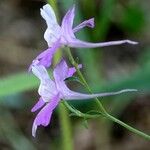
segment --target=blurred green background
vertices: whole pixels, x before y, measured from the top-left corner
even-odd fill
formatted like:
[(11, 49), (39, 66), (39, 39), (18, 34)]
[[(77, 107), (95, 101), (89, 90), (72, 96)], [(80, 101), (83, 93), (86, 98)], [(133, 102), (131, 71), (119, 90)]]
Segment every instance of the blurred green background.
[[(81, 32), (77, 33), (77, 37), (81, 39), (94, 42), (115, 40), (128, 39), (139, 41), (138, 45), (125, 45), (102, 48), (90, 49), (73, 49), (72, 51), (76, 59), (84, 65), (82, 71), (91, 87), (93, 92), (106, 91), (113, 91), (125, 88), (138, 88), (138, 93), (126, 94), (109, 98), (101, 99), (108, 111), (127, 123), (147, 133), (150, 133), (150, 102), (149, 100), (150, 84), (150, 16), (149, 12), (150, 6), (150, 1), (146, 0), (142, 1), (138, 0), (134, 1), (130, 0), (125, 1), (121, 0), (57, 0), (57, 4), (62, 18), (66, 11), (74, 4), (76, 4), (76, 14), (74, 26), (89, 18), (95, 17), (95, 29), (84, 28)], [(53, 115), (51, 123), (47, 128), (39, 128), (36, 139), (32, 138), (31, 133), (32, 123), (35, 116), (30, 111), (33, 105), (38, 99), (37, 89), (40, 82), (35, 77), (27, 73), (28, 68), (33, 59), (43, 50), (48, 47), (43, 37), (46, 27), (45, 21), (40, 17), (40, 8), (47, 2), (43, 0), (1, 0), (0, 3), (0, 88), (0, 150), (61, 150), (61, 136), (59, 118), (56, 110)], [(125, 129), (108, 121), (99, 119), (88, 121), (88, 130), (84, 126), (84, 121), (75, 117), (71, 117), (72, 131), (75, 150), (149, 150), (149, 142), (131, 133)], [(96, 107), (92, 101), (80, 101), (71, 103), (81, 111), (85, 112)], [(86, 91), (80, 84), (73, 82), (70, 87), (77, 91)]]

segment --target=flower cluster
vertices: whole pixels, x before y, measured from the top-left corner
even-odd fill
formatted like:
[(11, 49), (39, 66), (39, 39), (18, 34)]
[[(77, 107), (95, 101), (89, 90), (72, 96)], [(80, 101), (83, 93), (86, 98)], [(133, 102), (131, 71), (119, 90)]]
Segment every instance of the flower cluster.
[[(75, 33), (86, 26), (92, 28), (94, 27), (94, 18), (85, 21), (73, 28), (73, 22), (75, 14), (75, 8), (74, 6), (67, 12), (62, 21), (61, 26), (57, 23), (57, 20), (54, 11), (50, 5), (46, 4), (41, 10), (41, 16), (45, 19), (47, 26), (44, 36), (44, 38), (48, 44), (48, 49), (44, 51), (35, 58), (30, 66), (29, 70), (31, 70), (36, 77), (40, 79), (40, 85), (38, 91), (40, 96), (39, 100), (32, 109), (31, 111), (34, 112), (41, 109), (37, 115), (33, 123), (32, 134), (35, 138), (37, 127), (41, 125), (46, 127), (50, 122), (53, 111), (59, 103), (61, 99), (68, 100), (93, 99), (91, 98), (109, 96), (119, 94), (125, 92), (136, 91), (133, 89), (126, 89), (116, 92), (105, 93), (91, 94), (85, 94), (76, 92), (69, 89), (65, 83), (65, 79), (72, 76), (77, 70), (73, 67), (69, 68), (65, 60), (62, 59), (56, 66), (53, 71), (54, 81), (50, 78), (46, 69), (46, 68), (50, 67), (53, 57), (55, 53), (60, 47), (65, 46), (77, 48), (79, 47), (84, 48), (92, 48), (108, 46), (113, 45), (119, 45), (125, 43), (136, 44), (136, 42), (128, 40), (115, 41), (99, 43), (92, 43), (80, 40), (76, 38)], [(82, 65), (79, 65), (78, 68), (82, 68)]]

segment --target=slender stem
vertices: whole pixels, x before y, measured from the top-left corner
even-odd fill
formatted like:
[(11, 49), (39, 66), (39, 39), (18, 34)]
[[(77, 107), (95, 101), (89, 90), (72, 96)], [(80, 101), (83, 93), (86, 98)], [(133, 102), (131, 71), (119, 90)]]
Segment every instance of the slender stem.
[(63, 146), (63, 150), (73, 150), (73, 143), (71, 129), (71, 125), (70, 118), (68, 114), (68, 111), (65, 106), (61, 103), (59, 105), (59, 117), (61, 129), (62, 139)]
[(123, 122), (118, 119), (114, 117), (109, 114), (107, 114), (107, 118), (112, 121), (119, 124), (120, 125), (132, 132), (140, 136), (146, 138), (144, 139), (150, 140), (150, 136), (132, 127)]
[[(69, 48), (67, 46), (67, 52), (70, 60), (72, 64), (76, 69), (81, 81), (82, 81), (84, 85), (91, 94), (92, 92), (89, 86), (81, 72), (78, 67), (78, 65), (75, 61)], [(101, 103), (98, 99), (99, 98), (95, 98), (96, 102), (100, 109), (102, 113), (107, 114), (107, 112), (104, 107), (103, 107)]]
[(72, 112), (74, 116), (76, 116), (86, 119), (96, 118), (101, 117), (99, 116), (103, 114), (100, 114), (100, 113), (96, 115), (92, 115), (83, 113), (76, 109), (70, 106), (66, 101), (62, 100), (62, 102), (66, 108), (70, 110), (70, 112)]
[[(150, 136), (130, 126), (116, 118), (109, 114), (105, 109), (102, 104), (98, 99), (99, 98), (95, 98), (96, 102), (98, 105), (100, 109), (100, 111), (102, 114), (104, 116), (108, 119), (119, 124), (120, 125), (124, 127), (130, 131), (146, 139), (150, 140)], [(81, 80), (84, 84), (86, 88), (87, 88), (90, 93), (92, 93), (92, 92), (84, 77), (78, 67), (78, 65), (75, 61), (69, 48), (67, 46), (67, 52), (70, 60), (72, 64), (76, 69), (79, 76)]]

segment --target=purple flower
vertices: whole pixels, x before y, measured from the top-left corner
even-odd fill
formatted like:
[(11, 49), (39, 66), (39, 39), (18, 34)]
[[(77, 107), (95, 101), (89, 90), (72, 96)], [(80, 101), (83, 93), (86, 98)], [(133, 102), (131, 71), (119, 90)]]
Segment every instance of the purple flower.
[[(116, 92), (105, 93), (91, 94), (85, 94), (73, 91), (68, 88), (64, 80), (69, 77), (73, 76), (73, 75), (76, 71), (74, 67), (69, 68), (64, 60), (62, 60), (55, 68), (53, 72), (53, 74), (54, 80), (51, 80), (45, 67), (41, 65), (33, 65), (31, 69), (32, 69), (33, 74), (37, 76), (40, 80), (40, 85), (38, 91), (40, 98), (39, 100), (32, 109), (31, 111), (34, 112), (38, 110), (39, 109), (41, 109), (39, 113), (37, 115), (33, 123), (32, 132), (32, 134), (35, 138), (37, 127), (41, 125), (43, 126), (47, 126), (50, 122), (53, 110), (54, 110), (59, 103), (61, 99), (68, 100), (74, 100), (87, 99), (91, 99), (97, 97), (101, 97), (114, 95), (124, 93), (124, 92), (137, 91), (134, 89), (126, 89)], [(78, 67), (80, 68), (83, 66), (79, 65)]]
[(132, 44), (136, 44), (138, 43), (133, 41), (127, 40), (114, 41), (97, 43), (92, 43), (80, 40), (76, 38), (75, 33), (79, 31), (86, 26), (92, 28), (94, 27), (94, 18), (92, 18), (83, 22), (74, 28), (73, 27), (73, 22), (75, 14), (75, 8), (74, 6), (67, 12), (62, 21), (61, 27), (57, 22), (57, 20), (54, 12), (52, 8), (49, 4), (45, 4), (40, 10), (41, 12), (41, 16), (45, 19), (47, 26), (47, 28), (44, 34), (44, 38), (48, 44), (48, 46), (49, 48), (43, 52), (38, 56), (36, 58), (33, 62), (32, 64), (37, 63), (37, 59), (40, 66), (40, 64), (41, 64), (48, 68), (51, 64), (51, 61), (53, 57), (54, 54), (58, 48), (65, 45), (69, 47), (78, 48), (92, 48), (108, 46), (114, 45), (118, 45), (126, 43)]

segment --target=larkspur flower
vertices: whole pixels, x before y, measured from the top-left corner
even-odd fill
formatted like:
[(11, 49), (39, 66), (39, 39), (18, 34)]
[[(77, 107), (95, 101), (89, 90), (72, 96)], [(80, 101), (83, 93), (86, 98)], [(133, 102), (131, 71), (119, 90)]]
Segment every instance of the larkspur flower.
[[(76, 92), (69, 89), (65, 83), (65, 79), (72, 76), (76, 71), (77, 70), (73, 67), (69, 68), (64, 60), (61, 60), (55, 68), (53, 72), (53, 74), (54, 80), (51, 80), (45, 67), (41, 65), (33, 65), (31, 69), (32, 69), (33, 74), (39, 78), (40, 80), (40, 85), (38, 91), (40, 98), (39, 100), (32, 109), (31, 111), (34, 112), (38, 110), (39, 109), (41, 109), (39, 113), (37, 115), (33, 123), (32, 132), (32, 134), (35, 138), (37, 127), (41, 125), (43, 126), (47, 126), (50, 122), (53, 111), (62, 99), (67, 100), (72, 100), (91, 99), (97, 97), (102, 97), (120, 94), (126, 92), (137, 91), (134, 89), (126, 89), (116, 92), (105, 93), (91, 94), (85, 94)], [(78, 67), (80, 68), (83, 66), (79, 65)]]
[(52, 64), (51, 63), (53, 56), (59, 47), (64, 46), (66, 46), (76, 48), (92, 48), (108, 46), (114, 45), (118, 45), (126, 43), (132, 44), (136, 44), (138, 43), (130, 40), (125, 40), (115, 41), (96, 43), (92, 43), (80, 40), (76, 38), (75, 33), (81, 30), (82, 28), (87, 27), (93, 28), (94, 26), (94, 18), (92, 18), (88, 20), (86, 20), (74, 28), (73, 27), (73, 22), (75, 14), (75, 8), (74, 6), (67, 12), (62, 21), (61, 27), (57, 22), (57, 20), (54, 12), (52, 8), (49, 4), (45, 4), (41, 10), (40, 8), (41, 14), (41, 15), (44, 19), (46, 21), (47, 27), (46, 31), (44, 34), (44, 38), (48, 44), (48, 46), (49, 48), (36, 57), (33, 61), (31, 66), (35, 63), (37, 63), (46, 66), (44, 67), (48, 67)]

